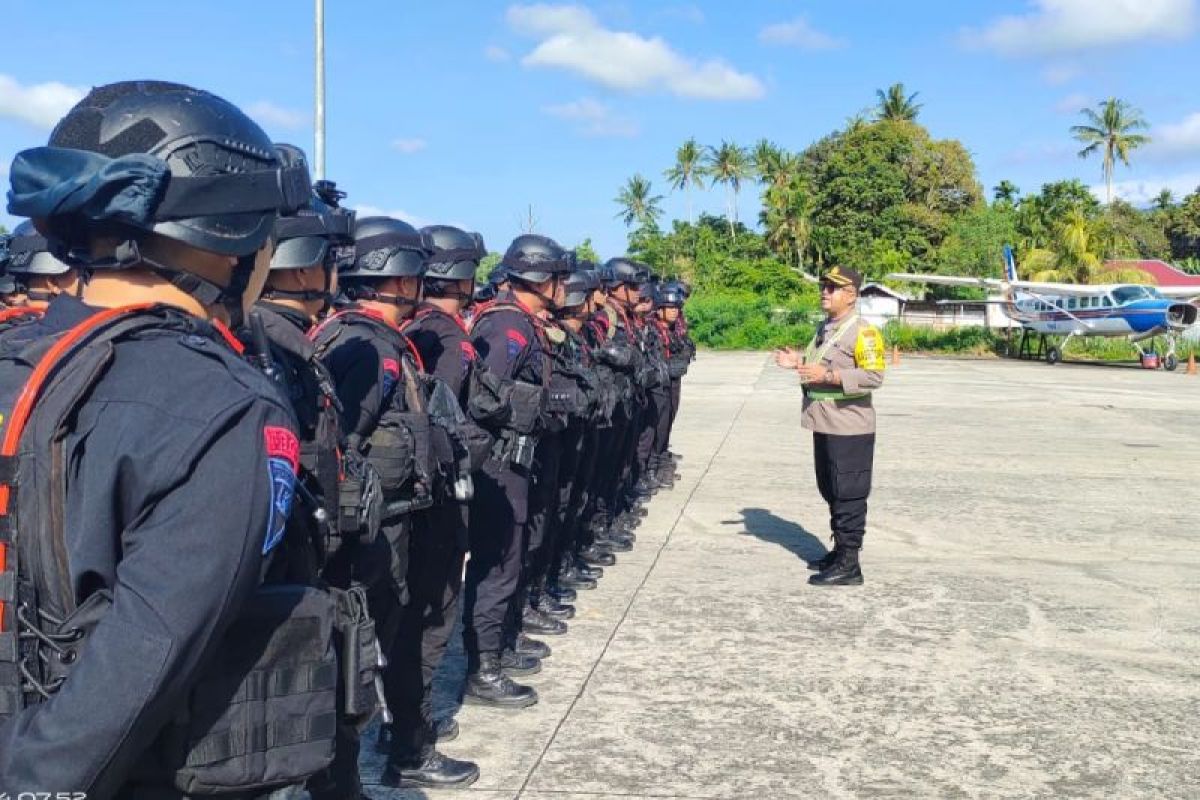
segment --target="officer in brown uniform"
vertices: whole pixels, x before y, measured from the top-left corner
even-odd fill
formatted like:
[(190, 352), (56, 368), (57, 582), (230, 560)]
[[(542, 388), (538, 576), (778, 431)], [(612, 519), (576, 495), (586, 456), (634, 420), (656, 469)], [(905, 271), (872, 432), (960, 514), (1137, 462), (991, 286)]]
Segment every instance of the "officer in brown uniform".
[(787, 348), (776, 352), (776, 364), (799, 373), (804, 392), (802, 426), (813, 431), (815, 470), (819, 489), (830, 509), (835, 548), (824, 557), (807, 565), (818, 573), (810, 577), (809, 584), (821, 586), (863, 584), (859, 555), (864, 536), (875, 443), (876, 420), (871, 393), (882, 384), (885, 370), (883, 338), (877, 329), (860, 319), (857, 308), (858, 293), (862, 283), (861, 273), (847, 267), (833, 267), (820, 279), (821, 305), (826, 316), (806, 350), (802, 352)]

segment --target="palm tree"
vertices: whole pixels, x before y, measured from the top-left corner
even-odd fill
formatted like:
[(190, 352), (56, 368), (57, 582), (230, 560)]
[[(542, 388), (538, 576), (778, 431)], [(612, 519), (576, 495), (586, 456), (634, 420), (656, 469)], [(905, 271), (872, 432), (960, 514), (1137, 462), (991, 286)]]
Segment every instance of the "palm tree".
[(1096, 283), (1146, 283), (1150, 281), (1148, 274), (1140, 270), (1106, 270), (1100, 251), (1101, 244), (1093, 229), (1093, 225), (1080, 210), (1073, 210), (1059, 223), (1055, 226), (1049, 247), (1031, 250), (1022, 261), (1025, 268), (1031, 271), (1031, 280), (1036, 281), (1085, 284)]
[(787, 183), (773, 185), (764, 192), (764, 207), (759, 218), (765, 229), (767, 244), (774, 250), (785, 255), (787, 261), (805, 277), (815, 280), (814, 276), (807, 274), (803, 269), (803, 255), (809, 248), (813, 238), (811, 194), (802, 179), (793, 174)]
[(694, 138), (690, 138), (677, 149), (675, 166), (664, 172), (664, 176), (669, 183), (672, 191), (684, 190), (686, 199), (689, 224), (694, 224), (691, 196), (692, 186), (703, 188), (703, 166), (704, 148), (699, 145)]
[(1163, 188), (1154, 199), (1153, 204), (1155, 208), (1160, 211), (1166, 211), (1174, 207), (1175, 203), (1175, 199), (1172, 191), (1168, 188)]
[(627, 182), (614, 202), (621, 206), (621, 211), (614, 216), (621, 219), (627, 227), (636, 222), (642, 227), (653, 227), (662, 213), (660, 205), (663, 198), (659, 195), (652, 195), (651, 181), (636, 173)]
[(886, 90), (880, 89), (876, 91), (878, 102), (875, 112), (878, 121), (915, 121), (923, 105), (914, 102), (920, 93), (915, 92), (910, 95), (906, 95), (904, 83), (895, 83)]
[(774, 183), (781, 170), (784, 154), (783, 150), (772, 142), (764, 138), (758, 141), (752, 150), (751, 155), (755, 172), (761, 184), (769, 185)]
[(1071, 132), (1076, 140), (1086, 145), (1078, 154), (1080, 158), (1086, 158), (1098, 152), (1103, 154), (1102, 170), (1106, 185), (1107, 203), (1112, 203), (1112, 177), (1117, 159), (1129, 167), (1129, 152), (1150, 142), (1150, 136), (1131, 132), (1149, 127), (1139, 112), (1124, 101), (1112, 97), (1098, 105), (1098, 111), (1086, 108), (1080, 111), (1089, 124), (1072, 126)]
[(737, 198), (742, 182), (754, 176), (753, 164), (747, 150), (731, 141), (723, 141), (719, 149), (708, 148), (705, 171), (711, 179), (711, 185), (725, 184), (727, 193), (727, 217), (729, 224), (731, 237), (735, 235), (735, 227), (737, 220)]
[(1014, 205), (1017, 197), (1020, 193), (1020, 189), (1015, 184), (1007, 179), (1003, 180), (993, 188), (994, 201)]

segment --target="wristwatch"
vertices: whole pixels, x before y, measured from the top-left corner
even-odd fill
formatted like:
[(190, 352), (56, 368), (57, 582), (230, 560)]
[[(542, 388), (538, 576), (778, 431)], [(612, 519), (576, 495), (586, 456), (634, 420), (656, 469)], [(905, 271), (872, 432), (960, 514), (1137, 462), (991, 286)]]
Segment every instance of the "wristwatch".
[(834, 383), (834, 374), (832, 370), (826, 368), (823, 378), (823, 383), (830, 384)]

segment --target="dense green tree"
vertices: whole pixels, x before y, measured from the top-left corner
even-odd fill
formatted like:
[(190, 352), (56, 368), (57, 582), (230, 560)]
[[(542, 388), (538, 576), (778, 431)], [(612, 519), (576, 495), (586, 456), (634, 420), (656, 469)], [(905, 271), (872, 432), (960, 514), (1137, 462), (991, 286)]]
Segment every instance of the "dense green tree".
[(1156, 196), (1153, 202), (1153, 206), (1156, 210), (1165, 211), (1173, 208), (1175, 204), (1175, 200), (1173, 192), (1168, 188), (1163, 188)]
[(574, 248), (577, 258), (581, 260), (586, 260), (596, 264), (601, 263), (601, 259), (598, 253), (595, 249), (589, 236)]
[(662, 213), (661, 204), (662, 196), (653, 194), (651, 182), (639, 173), (630, 178), (614, 200), (621, 208), (616, 217), (622, 220), (627, 227), (636, 222), (640, 227), (654, 227)]
[(1129, 156), (1132, 151), (1150, 142), (1150, 136), (1134, 132), (1149, 127), (1138, 111), (1124, 101), (1112, 98), (1100, 103), (1097, 110), (1085, 108), (1079, 112), (1085, 117), (1085, 124), (1073, 126), (1071, 132), (1077, 140), (1086, 146), (1077, 154), (1084, 159), (1098, 153), (1102, 154), (1102, 173), (1105, 181), (1107, 202), (1112, 203), (1112, 178), (1117, 160), (1129, 167)]
[(1011, 207), (1016, 203), (1020, 190), (1015, 184), (1008, 180), (1003, 180), (993, 188), (993, 198), (995, 202), (1005, 204)]
[(1017, 223), (1018, 245), (1024, 251), (1048, 247), (1055, 236), (1055, 226), (1076, 212), (1091, 221), (1101, 214), (1101, 206), (1086, 185), (1077, 179), (1045, 183), (1039, 193), (1025, 196), (1017, 205)]
[(837, 133), (818, 141), (800, 156), (800, 175), (812, 192), (811, 260), (816, 263), (844, 263), (877, 277), (897, 266), (905, 269), (930, 262), (954, 217), (982, 203), (982, 188), (976, 180), (974, 166), (966, 149), (958, 142), (933, 140), (925, 129), (911, 122), (879, 122), (856, 130)]
[(920, 93), (906, 94), (904, 83), (895, 83), (885, 90), (881, 89), (876, 91), (878, 101), (875, 111), (875, 116), (878, 121), (884, 121), (897, 122), (901, 121), (912, 122), (916, 120), (923, 105), (914, 102)]

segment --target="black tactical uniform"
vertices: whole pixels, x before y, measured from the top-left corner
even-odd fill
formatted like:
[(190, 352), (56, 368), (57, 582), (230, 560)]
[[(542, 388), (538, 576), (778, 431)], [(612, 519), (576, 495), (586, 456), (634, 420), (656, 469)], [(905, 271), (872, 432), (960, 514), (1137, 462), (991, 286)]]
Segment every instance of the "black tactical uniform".
[[(310, 585), (262, 585), (283, 542), (300, 451), (291, 411), (271, 381), (246, 362), (229, 330), (169, 307), (116, 313), (59, 296), (37, 323), (14, 326), (0, 338), (0, 391), (6, 411), (51, 339), (84, 323), (97, 326), (91, 342), (75, 344), (41, 394), (22, 436), (21, 468), (15, 502), (21, 536), (14, 542), (8, 514), (0, 541), (7, 551), (0, 655), (0, 792), (85, 791), (90, 798), (179, 798), (209, 791), (254, 797), (273, 784), (296, 784), (327, 763), (332, 754), (336, 665), (332, 651), (332, 598)], [(116, 259), (92, 262), (96, 269), (134, 268), (173, 278), (204, 305), (222, 305), (236, 318), (254, 254), (268, 238), (276, 213), (308, 198), (305, 178), (282, 168), (267, 136), (234, 107), (209, 94), (174, 84), (144, 82), (99, 87), (77, 105), (51, 135), (52, 147), (23, 152), (13, 166), (9, 211), (39, 217), (54, 239), (79, 247), (111, 218), (122, 220)], [(185, 245), (239, 257), (230, 286), (221, 287), (171, 264), (141, 262), (136, 243), (150, 229)], [(149, 190), (137, 203), (121, 190), (135, 182)], [(212, 199), (220, 197), (225, 215), (211, 215)], [(72, 214), (87, 206), (87, 221)]]
[[(365, 586), (383, 652), (392, 653), (402, 616), (401, 607), (407, 602), (410, 547), (416, 513), (432, 503), (434, 475), (428, 417), (424, 409), (424, 390), (419, 359), (407, 338), (379, 313), (353, 303), (354, 298), (390, 301), (403, 306), (415, 305), (414, 301), (382, 294), (374, 288), (378, 279), (407, 275), (420, 275), (427, 252), (417, 231), (401, 221), (376, 217), (359, 220), (355, 226), (356, 253), (354, 263), (339, 273), (350, 301), (322, 323), (312, 332), (318, 353), (331, 375), (342, 407), (341, 422), (348, 448), (362, 455), (379, 476), (383, 497), (381, 519), (384, 553), (354, 561), (354, 579)], [(389, 665), (384, 674), (384, 690), (388, 706), (402, 705), (407, 674)]]
[[(525, 596), (522, 590), (522, 563), (525, 556), (531, 473), (538, 436), (544, 432), (551, 368), (540, 320), (510, 292), (501, 291), (493, 304), (476, 311), (472, 326), (473, 345), (493, 376), (511, 382), (511, 414), (490, 458), (478, 473), (470, 523), (471, 559), (468, 564), (464, 617), (464, 642), (468, 656), (468, 677), (464, 701), (504, 707), (523, 707), (535, 703), (538, 695), (530, 688), (515, 683), (503, 672), (502, 661), (505, 646), (521, 651), (522, 608)], [(518, 281), (538, 292), (537, 286), (553, 281), (574, 268), (574, 256), (546, 237), (527, 235), (516, 238), (501, 261), (509, 281)]]
[[(450, 738), (452, 719), (440, 724), (433, 718), (432, 679), (445, 654), (458, 614), (464, 561), (467, 550), (467, 496), (449, 496), (414, 519), (408, 580), (410, 598), (401, 615), (400, 627), (391, 654), (394, 682), (389, 769), (398, 785), (419, 787), (466, 786), (478, 779), (479, 770), (473, 763), (446, 758), (435, 750), (436, 742)], [(465, 409), (476, 355), (463, 319), (432, 305), (422, 305), (404, 331), (421, 356), (427, 375), (443, 382), (458, 405)], [(486, 253), (481, 237), (447, 226), (433, 226), (422, 229), (433, 251), (425, 263), (424, 282), (426, 295), (470, 301), (470, 293), (457, 298), (457, 280), (472, 280), (479, 261)]]

